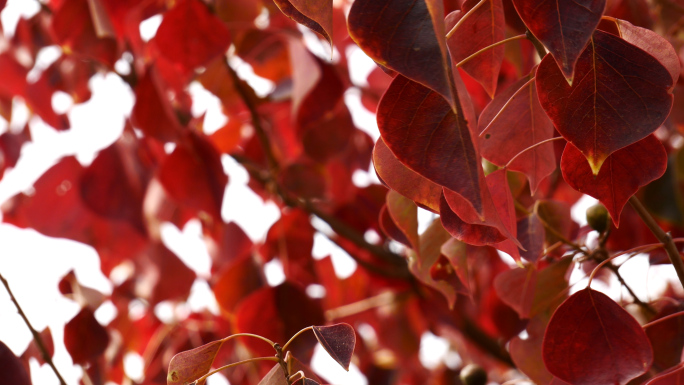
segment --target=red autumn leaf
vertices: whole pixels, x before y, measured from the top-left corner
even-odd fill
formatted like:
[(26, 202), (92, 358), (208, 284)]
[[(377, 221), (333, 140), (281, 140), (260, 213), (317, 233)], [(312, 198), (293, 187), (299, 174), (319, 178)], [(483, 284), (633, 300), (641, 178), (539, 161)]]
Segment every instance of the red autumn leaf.
[(176, 354), (169, 363), (167, 381), (167, 385), (180, 384), (184, 384), (191, 383), (209, 372), (216, 356), (224, 341), (218, 340), (193, 349)]
[(534, 292), (534, 297), (530, 313), (530, 317), (535, 317), (540, 315), (550, 318), (553, 311), (562, 303), (565, 298), (562, 294), (566, 292), (569, 277), (567, 273), (572, 263), (572, 258), (565, 257), (538, 271), (537, 276), (537, 283)]
[(236, 305), (245, 297), (264, 286), (266, 283), (261, 267), (255, 260), (252, 255), (247, 254), (225, 266), (216, 276), (215, 282), (212, 286), (212, 290), (216, 298), (216, 300), (223, 310), (232, 313)]
[(421, 1), (395, 0), (360, 0), (353, 3), (348, 16), (349, 35), (365, 53), (378, 63), (432, 90), (446, 99), (446, 105), (455, 105), (455, 100), (450, 85), (450, 69), (445, 39), (444, 12), (442, 2), (433, 0)]
[(223, 169), (218, 151), (205, 136), (189, 131), (184, 134), (184, 139), (164, 161), (160, 167), (158, 177), (165, 190), (180, 204), (197, 211), (202, 211), (213, 217), (215, 221), (220, 221), (223, 197), (228, 178)]
[(528, 318), (532, 308), (537, 280), (537, 269), (532, 265), (528, 265), (524, 268), (517, 268), (506, 271), (497, 275), (494, 281), (494, 286), (498, 295), (501, 300), (516, 311), (521, 318)]
[(64, 343), (74, 363), (81, 364), (85, 364), (92, 362), (105, 352), (110, 340), (107, 330), (96, 320), (92, 311), (88, 308), (83, 308), (78, 314), (65, 325), (64, 332)]
[(381, 210), (379, 217), (379, 225), (384, 234), (390, 238), (410, 248), (413, 246), (407, 237), (398, 226), (388, 212), (387, 205), (385, 205)]
[(182, 0), (165, 14), (162, 22), (153, 40), (161, 55), (175, 66), (181, 74), (188, 75), (197, 67), (208, 64), (212, 59), (226, 51), (230, 43), (230, 34), (224, 23), (210, 12), (205, 4), (198, 0)]
[(7, 384), (20, 385), (31, 385), (31, 381), (29, 375), (21, 361), (1, 340), (0, 343), (0, 373), (2, 373), (3, 379)]
[[(243, 300), (236, 310), (236, 328), (238, 332), (258, 334), (282, 345), (301, 329), (312, 325), (324, 323), (323, 314), (319, 304), (310, 298), (296, 285), (287, 281), (275, 287), (265, 287), (251, 294)], [(294, 340), (289, 350), (296, 356), (306, 356), (305, 352), (315, 345), (315, 338), (307, 333)], [(243, 342), (253, 352), (262, 356), (268, 356), (273, 354), (273, 348), (261, 340), (247, 339)]]
[[(573, 238), (571, 235), (573, 227), (577, 226), (572, 219), (570, 215), (570, 206), (564, 202), (549, 200), (539, 200), (535, 203), (534, 212), (538, 217), (545, 227), (549, 227), (555, 229), (560, 235), (566, 239)], [(561, 240), (559, 236), (547, 230), (545, 244), (547, 248)]]
[(289, 165), (282, 170), (279, 176), (279, 180), (285, 191), (289, 194), (310, 200), (324, 198), (326, 191), (326, 183), (324, 169), (320, 166), (308, 162), (306, 163), (294, 163)]
[[(680, 315), (657, 323), (647, 327), (645, 331), (651, 343), (654, 353), (653, 368), (657, 370), (664, 370), (674, 366), (681, 362), (681, 357), (684, 347), (684, 316)], [(684, 306), (678, 305), (668, 304), (659, 311), (653, 321), (684, 310)]]
[(439, 212), (439, 198), (442, 192), (442, 187), (408, 168), (395, 157), (381, 138), (379, 138), (373, 151), (373, 165), (378, 176), (387, 186), (412, 200), (418, 205), (431, 211), (435, 212)]
[(545, 230), (543, 225), (539, 219), (538, 216), (533, 213), (517, 221), (517, 237), (524, 249), (520, 251), (521, 256), (527, 260), (534, 263), (541, 257), (544, 250)]
[(419, 238), (418, 227), (417, 208), (413, 201), (392, 190), (389, 190), (386, 197), (387, 205), (387, 212), (397, 226), (406, 237), (411, 247), (415, 249), (418, 248), (420, 243)]
[(555, 376), (562, 380), (575, 385), (625, 384), (648, 370), (653, 360), (653, 353), (647, 337), (640, 325), (634, 318), (611, 299), (604, 294), (588, 288), (571, 295), (556, 311), (548, 324), (543, 344), (543, 356), (546, 367)]
[(383, 141), (399, 161), (422, 176), (461, 195), (479, 213), (483, 211), (483, 203), (480, 189), (481, 167), (467, 124), (462, 114), (457, 116), (443, 97), (420, 84), (398, 75), (392, 82), (382, 99), (378, 108), (377, 121)]
[(582, 79), (583, 75), (577, 75), (576, 64), (581, 53), (589, 41), (600, 20), (606, 5), (606, 0), (562, 0), (540, 3), (534, 0), (512, 0), (516, 10), (527, 27), (548, 49), (563, 73), (564, 77), (571, 81), (576, 77)]
[(186, 300), (190, 292), (190, 290), (196, 278), (196, 273), (188, 267), (177, 256), (161, 243), (154, 243), (146, 253), (150, 261), (156, 268), (156, 274), (152, 274), (158, 277), (151, 294), (150, 303), (155, 304), (167, 300)]
[(288, 352), (286, 355), (285, 360), (287, 364), (288, 373), (294, 374), (301, 371), (307, 379), (314, 381), (318, 383), (322, 382), (320, 379), (313, 371), (310, 367), (302, 362), (294, 356)]
[(136, 102), (131, 113), (131, 120), (134, 126), (139, 129), (149, 136), (164, 141), (175, 141), (181, 134), (182, 128), (175, 114), (167, 97), (167, 94), (161, 86), (161, 82), (153, 68), (149, 68), (146, 73), (140, 80), (135, 88), (135, 96)]
[(274, 2), (283, 13), (295, 21), (309, 28), (323, 36), (332, 46), (333, 42), (333, 0), (274, 0)]
[[(30, 342), (28, 346), (24, 352), (21, 356), (22, 360), (28, 361), (29, 358), (35, 358), (41, 365), (46, 363), (44, 357), (43, 352), (38, 346), (35, 339)], [(47, 327), (39, 333), (40, 339), (43, 341), (48, 357), (54, 357), (54, 342), (52, 334), (50, 329), (51, 328)]]
[[(453, 60), (457, 63), (484, 48), (505, 39), (505, 20), (503, 6), (501, 0), (480, 0), (485, 2), (481, 5), (479, 0), (470, 0), (463, 3), (462, 11), (455, 11), (447, 15), (445, 22), (447, 30), (450, 31), (462, 17), (477, 5), (477, 9), (472, 12), (447, 40), (449, 51)], [(462, 69), (482, 85), (491, 98), (495, 96), (501, 66), (504, 56), (504, 45), (483, 52), (460, 67)]]
[(281, 365), (277, 362), (274, 367), (262, 378), (258, 385), (288, 385), (287, 377), (283, 370)]
[(684, 383), (684, 363), (682, 363), (662, 373), (645, 383), (645, 385), (679, 385)]
[(546, 317), (535, 317), (529, 320), (526, 330), (528, 335), (526, 339), (522, 339), (518, 336), (512, 338), (509, 344), (509, 349), (511, 357), (517, 368), (537, 384), (549, 384), (554, 377), (548, 371), (544, 365), (542, 355), (542, 345), (544, 334), (547, 324)]
[(345, 323), (342, 323), (329, 326), (314, 326), (313, 329), (315, 335), (319, 342), (335, 361), (341, 365), (344, 369), (348, 371), (351, 360), (353, 354), (356, 341), (356, 335), (354, 329), (349, 325)]
[(607, 158), (597, 176), (593, 175), (588, 163), (579, 150), (569, 142), (566, 146), (561, 161), (561, 169), (565, 180), (572, 187), (599, 200), (608, 210), (616, 227), (619, 226), (622, 209), (631, 196), (635, 194), (639, 188), (661, 177), (667, 168), (667, 154), (662, 144), (654, 135), (650, 135), (636, 143), (615, 152)]
[[(576, 70), (576, 80), (570, 87), (550, 57), (544, 57), (537, 70), (536, 81), (540, 103), (562, 136), (577, 147), (588, 160), (595, 176), (599, 171), (604, 161), (614, 152), (644, 138), (657, 129), (669, 113), (673, 100), (670, 91), (674, 83), (667, 69), (652, 56), (639, 48), (613, 35), (597, 30), (591, 41), (578, 60)], [(641, 69), (649, 67), (650, 71), (645, 72)]]
[(676, 83), (680, 74), (680, 60), (673, 46), (664, 38), (660, 35), (648, 29), (633, 25), (627, 21), (623, 20), (617, 20), (616, 24), (618, 28), (620, 36), (626, 41), (640, 48), (654, 57), (666, 68), (672, 77), (674, 83)]
[(529, 147), (554, 136), (554, 127), (539, 103), (536, 88), (533, 83), (528, 83), (530, 77), (524, 77), (496, 96), (481, 113), (478, 123), (480, 153), (486, 159), (499, 166), (505, 166), (515, 157), (520, 154), (509, 166), (510, 170), (523, 172), (527, 177), (533, 193), (538, 189), (539, 183), (556, 169), (556, 162), (553, 143), (544, 144), (523, 152)]

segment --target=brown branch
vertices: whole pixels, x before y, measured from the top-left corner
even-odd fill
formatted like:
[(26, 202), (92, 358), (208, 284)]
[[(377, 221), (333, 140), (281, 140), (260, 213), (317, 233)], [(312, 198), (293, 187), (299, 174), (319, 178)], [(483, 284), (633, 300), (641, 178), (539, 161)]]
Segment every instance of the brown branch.
[(0, 274), (0, 281), (2, 282), (6, 289), (19, 314), (22, 318), (29, 329), (44, 360), (50, 366), (57, 377), (61, 385), (66, 385), (66, 383), (62, 376), (54, 364), (45, 344), (40, 335), (31, 324), (12, 292), (6, 279)]
[(628, 284), (625, 281), (619, 272), (618, 267), (611, 262), (606, 265), (616, 276), (617, 279), (628, 292), (633, 299), (636, 304), (644, 309), (650, 313), (650, 314), (654, 315), (658, 312), (650, 305), (642, 301), (638, 297)]
[(673, 241), (671, 234), (663, 231), (640, 201), (633, 195), (629, 200), (630, 204), (638, 213), (642, 220), (655, 236), (664, 246), (668, 256), (676, 272), (682, 286), (684, 288), (684, 262)]

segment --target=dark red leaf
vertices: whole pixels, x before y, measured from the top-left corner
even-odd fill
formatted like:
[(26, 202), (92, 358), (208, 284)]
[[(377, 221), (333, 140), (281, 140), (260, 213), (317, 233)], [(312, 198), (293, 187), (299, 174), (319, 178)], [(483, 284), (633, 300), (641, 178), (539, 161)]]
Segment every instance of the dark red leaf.
[(266, 282), (260, 266), (251, 255), (247, 254), (227, 265), (218, 274), (212, 288), (217, 301), (221, 308), (230, 313), (232, 313), (235, 307), (240, 301), (251, 293), (264, 286)]
[(442, 187), (408, 168), (395, 157), (381, 138), (379, 138), (375, 146), (373, 153), (373, 162), (376, 172), (381, 180), (389, 187), (412, 200), (417, 204), (434, 212), (439, 212), (439, 198), (442, 192)]
[(522, 257), (529, 261), (534, 263), (541, 257), (544, 250), (545, 230), (543, 225), (536, 214), (533, 213), (517, 221), (517, 237), (524, 249), (520, 251)]
[(150, 298), (150, 303), (155, 304), (165, 300), (186, 300), (190, 292), (190, 290), (196, 278), (196, 273), (188, 267), (177, 256), (161, 243), (155, 243), (150, 248), (147, 253), (150, 260), (156, 267), (157, 271), (155, 275), (158, 277)]
[(191, 383), (204, 375), (208, 373), (217, 354), (224, 341), (218, 340), (193, 349), (176, 354), (169, 363), (167, 381), (167, 385), (180, 384), (184, 384)]
[(419, 238), (418, 227), (417, 208), (414, 202), (394, 191), (390, 190), (387, 194), (386, 200), (387, 210), (393, 221), (405, 236), (409, 242), (409, 247), (416, 249), (419, 247)]
[(188, 75), (197, 67), (208, 64), (212, 59), (226, 51), (230, 42), (230, 34), (224, 23), (209, 11), (206, 6), (200, 0), (183, 0), (165, 14), (162, 22), (153, 40), (161, 55), (175, 66), (181, 74)]
[[(684, 347), (684, 316), (677, 316), (667, 320), (648, 326), (645, 330), (653, 348), (654, 354), (653, 368), (657, 370), (664, 370), (680, 363)], [(658, 319), (684, 310), (684, 305), (678, 305), (668, 304), (658, 312), (654, 320)]]
[(640, 325), (634, 318), (611, 299), (604, 294), (588, 288), (571, 295), (556, 311), (548, 324), (543, 344), (543, 354), (546, 367), (555, 376), (562, 380), (575, 385), (625, 384), (648, 370), (653, 360), (653, 353), (647, 337)]
[(528, 318), (532, 308), (537, 280), (537, 269), (532, 265), (528, 265), (524, 268), (518, 268), (509, 270), (497, 275), (494, 281), (494, 286), (498, 295), (501, 300), (516, 311), (521, 318)]
[(450, 70), (445, 38), (444, 13), (442, 1), (380, 0), (361, 0), (353, 2), (348, 18), (349, 34), (364, 52), (378, 63), (432, 90), (446, 99), (445, 105), (455, 105), (455, 100), (450, 85)]
[[(554, 136), (554, 127), (539, 103), (536, 88), (533, 83), (525, 85), (529, 80), (530, 76), (524, 77), (496, 96), (481, 113), (478, 123), (478, 132), (483, 133), (478, 139), (481, 155), (488, 160), (499, 166), (505, 166), (517, 155), (529, 147)], [(553, 143), (548, 143), (536, 147), (521, 154), (508, 168), (514, 171), (520, 171), (526, 175), (530, 184), (530, 188), (533, 193), (537, 190), (539, 183), (556, 169), (556, 162)]]
[(652, 56), (639, 48), (613, 35), (597, 30), (593, 38), (578, 60), (576, 70), (577, 80), (570, 87), (550, 57), (544, 57), (537, 70), (536, 83), (540, 102), (561, 135), (577, 147), (588, 160), (594, 175), (598, 173), (604, 161), (614, 152), (646, 137), (658, 128), (668, 115), (673, 102), (673, 97), (670, 91), (673, 85), (672, 77), (665, 67)]
[(398, 226), (388, 212), (387, 205), (385, 205), (381, 210), (379, 217), (379, 225), (384, 234), (390, 238), (410, 248), (413, 246), (407, 237)]
[(344, 369), (348, 371), (351, 360), (353, 354), (356, 341), (356, 337), (354, 329), (349, 325), (345, 323), (342, 323), (329, 326), (314, 326), (313, 329), (315, 335), (319, 342), (333, 359), (341, 365)]
[(572, 82), (575, 75), (581, 80), (583, 75), (577, 75), (575, 66), (581, 53), (590, 39), (601, 18), (606, 5), (606, 0), (560, 0), (540, 3), (535, 0), (513, 0), (516, 10), (527, 27), (550, 51), (565, 77)]
[(480, 188), (481, 166), (467, 123), (462, 114), (457, 116), (444, 98), (439, 94), (398, 74), (393, 81), (380, 102), (377, 118), (382, 139), (397, 159), (414, 171), (426, 178), (461, 195), (480, 214), (483, 210), (483, 205)]
[(684, 363), (682, 363), (662, 373), (648, 381), (645, 385), (679, 385), (684, 383)]
[(0, 373), (2, 373), (4, 383), (15, 385), (31, 385), (30, 377), (20, 359), (0, 340)]
[(526, 339), (522, 339), (518, 336), (512, 338), (509, 344), (509, 349), (511, 357), (518, 369), (526, 375), (533, 381), (538, 384), (549, 384), (554, 377), (548, 371), (544, 365), (542, 353), (542, 345), (544, 334), (547, 324), (547, 317), (542, 316), (530, 319), (526, 329), (528, 335)]
[[(35, 358), (41, 365), (47, 363), (44, 359), (43, 353), (36, 343), (34, 338), (29, 344), (29, 345), (22, 355), (21, 357), (23, 360), (27, 360), (30, 358)], [(44, 344), (49, 357), (54, 357), (54, 341), (49, 327), (47, 327), (39, 333), (40, 337)]]
[(286, 16), (322, 35), (332, 46), (333, 42), (332, 36), (333, 26), (333, 0), (318, 0), (314, 1), (300, 0), (274, 0), (274, 2)]
[(633, 25), (625, 20), (617, 20), (617, 26), (621, 37), (626, 41), (640, 48), (654, 57), (667, 69), (672, 77), (674, 83), (676, 83), (680, 74), (680, 61), (678, 56), (670, 42), (658, 34), (648, 29)]
[(96, 320), (92, 311), (88, 308), (83, 308), (78, 314), (65, 325), (64, 332), (64, 343), (74, 363), (81, 364), (86, 364), (92, 362), (105, 352), (110, 340), (107, 330)]
[(593, 175), (588, 163), (579, 150), (571, 143), (567, 144), (561, 160), (561, 169), (565, 180), (572, 187), (599, 200), (608, 210), (616, 227), (619, 226), (622, 209), (631, 196), (635, 194), (639, 188), (657, 179), (663, 175), (667, 167), (667, 154), (662, 144), (653, 134), (640, 141), (615, 152), (607, 158), (597, 176)]
[[(447, 42), (452, 59), (457, 63), (484, 48), (505, 39), (505, 20), (503, 6), (501, 0), (484, 0), (484, 5), (479, 4), (479, 0), (464, 1), (462, 11), (455, 11), (447, 15), (445, 22), (448, 32), (461, 19), (463, 15), (472, 9), (475, 5), (479, 5), (449, 38)], [(460, 67), (482, 85), (491, 98), (495, 95), (501, 66), (504, 56), (504, 46), (499, 46), (483, 52)]]
[(175, 141), (181, 134), (182, 128), (173, 110), (165, 92), (157, 75), (153, 68), (149, 68), (146, 73), (140, 80), (135, 88), (135, 96), (136, 102), (131, 113), (131, 120), (134, 126), (140, 129), (147, 135), (162, 141)]

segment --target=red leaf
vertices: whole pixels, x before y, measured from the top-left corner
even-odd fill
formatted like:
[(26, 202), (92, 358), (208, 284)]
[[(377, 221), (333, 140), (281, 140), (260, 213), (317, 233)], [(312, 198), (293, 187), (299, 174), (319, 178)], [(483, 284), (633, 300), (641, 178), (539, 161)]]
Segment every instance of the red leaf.
[(406, 235), (405, 235), (394, 221), (388, 212), (387, 205), (385, 205), (381, 210), (379, 217), (379, 225), (384, 234), (390, 238), (410, 248), (413, 247)]
[(202, 211), (212, 216), (216, 222), (221, 220), (221, 207), (224, 193), (228, 178), (223, 169), (218, 151), (208, 140), (205, 136), (188, 131), (172, 153), (166, 158), (160, 168), (158, 177), (167, 192), (180, 204), (197, 211)]
[(666, 151), (658, 139), (654, 135), (650, 135), (636, 143), (615, 152), (607, 158), (598, 175), (594, 176), (587, 162), (578, 149), (569, 142), (566, 146), (561, 161), (561, 168), (564, 178), (569, 185), (578, 191), (589, 195), (599, 200), (608, 210), (616, 227), (619, 225), (622, 209), (631, 196), (637, 192), (639, 188), (661, 177), (665, 172), (668, 160)]
[(351, 360), (353, 354), (356, 341), (356, 337), (354, 329), (349, 325), (345, 323), (342, 323), (329, 326), (314, 326), (313, 329), (315, 335), (319, 342), (335, 361), (341, 365), (344, 369), (348, 371)]
[(538, 216), (533, 213), (517, 221), (517, 237), (524, 249), (520, 251), (522, 257), (531, 262), (536, 262), (541, 257), (544, 250), (545, 230), (543, 225), (539, 219)]
[[(680, 315), (644, 328), (653, 348), (654, 354), (653, 368), (657, 370), (663, 370), (676, 365), (681, 362), (681, 358), (684, 346), (684, 316)], [(684, 310), (684, 305), (675, 305), (669, 304), (662, 308), (652, 321)]]
[[(479, 0), (471, 0), (463, 3), (462, 11), (455, 11), (447, 15), (445, 22), (447, 30), (451, 30), (460, 19), (476, 5), (479, 5), (449, 38), (447, 42), (452, 59), (457, 63), (478, 51), (505, 38), (505, 20), (503, 6), (501, 0), (484, 0), (484, 5), (479, 4)], [(494, 97), (501, 67), (504, 56), (504, 45), (483, 52), (460, 67), (482, 85), (490, 97)]]
[(387, 210), (389, 215), (401, 231), (406, 237), (409, 242), (409, 247), (416, 249), (419, 247), (419, 238), (418, 227), (417, 208), (414, 202), (394, 191), (390, 190), (387, 194)]
[(378, 176), (387, 186), (412, 200), (422, 207), (434, 212), (439, 212), (439, 198), (442, 192), (442, 187), (408, 168), (395, 157), (381, 138), (379, 138), (373, 151), (373, 164)]
[(332, 46), (333, 42), (332, 38), (333, 32), (333, 0), (318, 0), (312, 1), (308, 0), (274, 0), (274, 2), (286, 16), (322, 35)]
[(262, 378), (258, 385), (288, 385), (288, 381), (286, 379), (286, 375), (283, 370), (281, 365), (278, 362), (267, 374), (266, 376)]
[(606, 5), (606, 0), (561, 0), (540, 3), (535, 0), (513, 0), (514, 5), (524, 23), (529, 29), (550, 51), (565, 77), (572, 82), (575, 75), (582, 80), (582, 75), (577, 76), (575, 66), (581, 53), (590, 39), (601, 18)]
[(680, 60), (672, 45), (664, 38), (660, 35), (648, 29), (633, 25), (625, 20), (617, 20), (616, 23), (621, 37), (626, 41), (640, 48), (654, 57), (667, 69), (672, 77), (674, 83), (676, 83), (680, 74)]
[(190, 293), (190, 290), (196, 278), (196, 273), (188, 267), (172, 252), (161, 243), (155, 243), (150, 248), (147, 254), (151, 261), (156, 267), (157, 271), (155, 275), (158, 277), (150, 298), (150, 304), (156, 304), (165, 300), (178, 300), (182, 301), (186, 299)]
[(92, 311), (88, 308), (83, 308), (78, 314), (65, 325), (64, 332), (64, 342), (67, 350), (71, 356), (74, 363), (81, 364), (92, 362), (99, 356), (104, 353), (109, 343), (109, 336), (106, 329), (96, 320)]
[(254, 259), (252, 255), (247, 254), (227, 265), (216, 277), (215, 282), (212, 287), (216, 300), (222, 309), (230, 313), (234, 311), (235, 306), (245, 297), (264, 286), (266, 282), (260, 266)]
[(446, 47), (443, 8), (442, 1), (382, 0), (361, 0), (353, 2), (348, 18), (349, 33), (352, 38), (365, 53), (378, 63), (397, 72), (405, 77), (421, 84), (442, 96), (448, 101), (447, 105), (454, 105), (455, 101), (450, 86), (450, 70)]
[(212, 59), (225, 51), (230, 43), (230, 34), (224, 23), (210, 12), (204, 4), (197, 0), (183, 0), (165, 14), (163, 20), (153, 40), (161, 55), (172, 63), (178, 69), (181, 74), (188, 75), (197, 67), (208, 64)]
[[(22, 355), (21, 358), (27, 362), (29, 358), (34, 358), (42, 365), (46, 363), (44, 359), (43, 352), (38, 346), (34, 338), (29, 344), (27, 348)], [(46, 327), (39, 335), (45, 346), (47, 352), (49, 358), (54, 356), (54, 341), (49, 327)]]
[(194, 381), (208, 373), (217, 354), (224, 341), (218, 340), (193, 349), (176, 354), (171, 360), (169, 364), (167, 380), (167, 385), (178, 384), (186, 384)]
[[(499, 166), (505, 166), (517, 155), (529, 147), (554, 136), (554, 127), (539, 103), (536, 88), (533, 83), (525, 85), (529, 80), (529, 76), (521, 79), (495, 97), (482, 112), (478, 124), (478, 131), (485, 134), (479, 136), (478, 141), (481, 155), (488, 160)], [(536, 191), (541, 181), (555, 170), (556, 162), (553, 143), (548, 143), (536, 147), (521, 154), (508, 168), (514, 171), (519, 171), (525, 174), (529, 181), (532, 194)]]
[(543, 354), (546, 367), (556, 377), (574, 385), (624, 384), (644, 373), (650, 368), (653, 358), (652, 349), (644, 331), (635, 319), (605, 294), (587, 288), (572, 295), (556, 310), (548, 325), (543, 344)]
[(648, 381), (645, 385), (679, 385), (684, 383), (684, 362), (662, 373)]
[(20, 359), (0, 340), (0, 373), (2, 373), (4, 383), (15, 385), (31, 385), (30, 377)]
[(461, 195), (479, 214), (484, 210), (480, 189), (480, 178), (482, 173), (478, 155), (472, 141), (470, 132), (462, 113), (458, 117), (443, 97), (437, 93), (398, 74), (384, 95), (378, 108), (377, 121), (383, 140), (398, 160), (411, 169), (426, 178)]
[(140, 129), (147, 135), (163, 141), (175, 141), (181, 134), (182, 128), (174, 112), (155, 71), (153, 68), (148, 68), (147, 72), (140, 80), (135, 88), (135, 98), (136, 102), (131, 113), (131, 120), (134, 126)]
[[(275, 287), (265, 287), (253, 293), (244, 299), (236, 310), (236, 331), (261, 335), (281, 345), (297, 332), (308, 326), (324, 323), (323, 314), (319, 304), (307, 296), (297, 285), (287, 282)], [(291, 350), (294, 355), (305, 357), (315, 343), (315, 338), (308, 334), (303, 334), (293, 341)], [(258, 355), (268, 356), (273, 354), (273, 348), (261, 340), (247, 339), (243, 341), (247, 347)]]
[(279, 176), (280, 184), (286, 192), (300, 198), (309, 200), (314, 199), (319, 199), (324, 198), (326, 190), (326, 181), (323, 167), (308, 162), (306, 163), (294, 163), (289, 165), (282, 170)]
[(512, 338), (509, 344), (509, 349), (511, 357), (517, 368), (537, 384), (550, 384), (554, 377), (551, 375), (543, 364), (542, 345), (544, 334), (546, 327), (546, 317), (537, 317), (530, 319), (526, 329), (528, 336), (526, 339), (522, 339), (518, 336)]
[[(595, 175), (599, 172), (602, 164), (612, 153), (644, 138), (654, 131), (667, 118), (674, 99), (670, 91), (673, 85), (672, 78), (667, 69), (652, 56), (639, 48), (613, 35), (597, 30), (591, 41), (578, 60), (576, 70), (577, 80), (570, 87), (550, 57), (545, 57), (537, 69), (536, 80), (540, 103), (562, 136), (577, 147), (588, 160)], [(642, 70), (649, 67), (649, 71)]]
[(501, 300), (516, 311), (521, 318), (529, 318), (530, 312), (532, 308), (535, 291), (535, 287), (537, 283), (537, 272), (533, 265), (528, 265), (524, 268), (517, 268), (506, 271), (497, 275), (494, 281), (494, 286), (498, 295)]

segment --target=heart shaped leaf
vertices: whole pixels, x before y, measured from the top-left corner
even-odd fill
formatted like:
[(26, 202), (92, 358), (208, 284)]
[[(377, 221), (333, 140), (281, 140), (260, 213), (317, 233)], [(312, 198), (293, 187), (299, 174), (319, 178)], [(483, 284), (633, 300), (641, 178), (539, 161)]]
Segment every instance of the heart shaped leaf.
[(184, 351), (173, 356), (169, 364), (167, 379), (167, 385), (192, 383), (199, 378), (208, 373), (218, 352), (224, 341), (218, 340), (187, 351)]
[(546, 330), (543, 345), (543, 356), (546, 367), (554, 376), (573, 385), (595, 385), (624, 384), (644, 373), (649, 369), (653, 360), (653, 352), (647, 336), (637, 321), (614, 301), (602, 293), (587, 288), (569, 297), (556, 311), (552, 317)]
[(641, 49), (611, 34), (597, 30), (589, 44), (578, 60), (576, 68), (576, 79), (571, 87), (566, 83), (561, 72), (549, 56), (544, 57), (537, 70), (537, 90), (541, 104), (561, 135), (578, 148), (590, 163), (593, 174), (597, 175), (605, 160), (614, 152), (646, 137), (658, 128), (669, 114), (673, 101), (673, 95), (669, 92), (674, 83), (669, 72), (657, 59)]
[(318, 341), (333, 359), (348, 371), (355, 345), (356, 337), (353, 327), (345, 323), (342, 323), (329, 326), (314, 326), (313, 331)]

